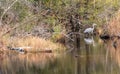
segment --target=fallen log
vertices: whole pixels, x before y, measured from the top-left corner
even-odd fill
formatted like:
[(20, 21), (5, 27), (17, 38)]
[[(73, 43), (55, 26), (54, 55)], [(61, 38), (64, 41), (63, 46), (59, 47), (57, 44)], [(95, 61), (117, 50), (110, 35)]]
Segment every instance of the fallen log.
[(42, 50), (38, 51), (25, 51), (25, 53), (52, 53), (54, 51), (50, 50)]
[(19, 52), (20, 53), (50, 53), (54, 52), (50, 49), (46, 49), (48, 50), (45, 49), (41, 50), (27, 50), (33, 48), (31, 47), (15, 47), (17, 48), (9, 47), (10, 46), (6, 47), (10, 50)]

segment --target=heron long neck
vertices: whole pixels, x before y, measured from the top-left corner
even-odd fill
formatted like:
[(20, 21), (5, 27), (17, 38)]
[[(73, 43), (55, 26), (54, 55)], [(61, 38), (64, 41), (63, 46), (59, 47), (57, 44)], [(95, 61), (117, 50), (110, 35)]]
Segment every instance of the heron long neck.
[(94, 28), (94, 24), (93, 26), (92, 30), (93, 28), (92, 32), (93, 34)]

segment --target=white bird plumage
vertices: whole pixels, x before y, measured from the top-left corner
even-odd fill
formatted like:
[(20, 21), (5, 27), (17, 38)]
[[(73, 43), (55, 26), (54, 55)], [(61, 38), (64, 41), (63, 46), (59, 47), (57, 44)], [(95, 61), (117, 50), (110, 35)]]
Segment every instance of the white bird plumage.
[(93, 33), (94, 29), (94, 26), (97, 24), (93, 23), (93, 27), (85, 29), (84, 32), (85, 33), (90, 33), (88, 34)]

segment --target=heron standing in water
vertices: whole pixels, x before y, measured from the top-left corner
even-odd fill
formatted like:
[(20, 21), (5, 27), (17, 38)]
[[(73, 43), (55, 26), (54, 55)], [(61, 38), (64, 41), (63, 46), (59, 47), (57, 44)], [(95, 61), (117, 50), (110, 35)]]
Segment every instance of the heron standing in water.
[(98, 24), (93, 23), (92, 27), (93, 26), (94, 27), (86, 28), (84, 31), (84, 33), (87, 34), (93, 34), (95, 24), (96, 25)]

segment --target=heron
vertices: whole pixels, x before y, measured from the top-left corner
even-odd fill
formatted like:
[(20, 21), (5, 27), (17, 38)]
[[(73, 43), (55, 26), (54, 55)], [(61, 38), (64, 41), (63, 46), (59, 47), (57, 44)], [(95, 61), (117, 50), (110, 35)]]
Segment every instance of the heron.
[(88, 34), (92, 33), (93, 34), (95, 24), (96, 25), (98, 24), (93, 23), (92, 27), (93, 26), (94, 27), (86, 28), (84, 31), (85, 35), (87, 32)]

